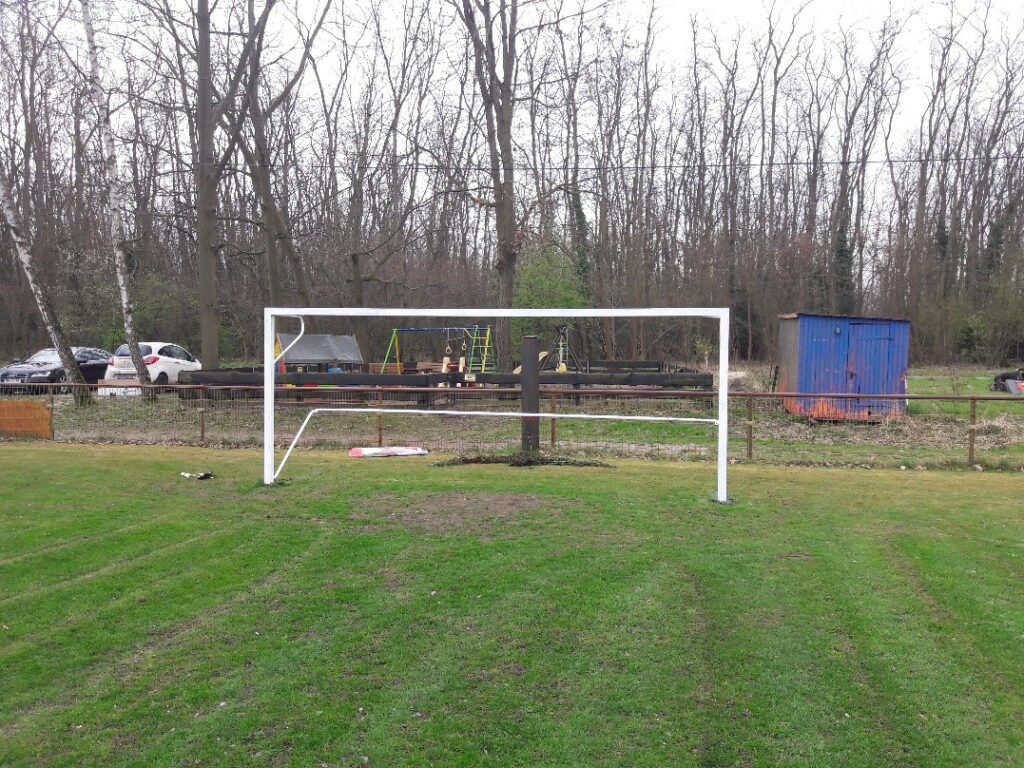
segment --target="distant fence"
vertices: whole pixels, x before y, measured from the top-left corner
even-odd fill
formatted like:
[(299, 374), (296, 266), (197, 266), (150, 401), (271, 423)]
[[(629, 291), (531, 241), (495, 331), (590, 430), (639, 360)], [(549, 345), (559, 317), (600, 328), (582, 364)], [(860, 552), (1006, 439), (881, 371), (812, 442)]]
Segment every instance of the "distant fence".
[[(1008, 469), (1024, 468), (1024, 398), (998, 395), (875, 395), (744, 392), (730, 393), (730, 460), (815, 464), (923, 467), (976, 465)], [(262, 391), (261, 387), (196, 385), (135, 387), (127, 392), (93, 385), (28, 384), (0, 391), (0, 437), (34, 436), (68, 442), (206, 445), (224, 447), (254, 447), (262, 444)], [(287, 443), (310, 408), (361, 404), (367, 413), (320, 414), (308, 428), (302, 446), (343, 448), (371, 445), (413, 444), (444, 452), (508, 451), (519, 445), (519, 420), (472, 416), (408, 416), (374, 413), (375, 407), (507, 411), (518, 406), (520, 391), (514, 387), (458, 387), (444, 388), (359, 386), (355, 387), (278, 387), (276, 401), (278, 441)], [(687, 459), (713, 457), (713, 426), (671, 423), (549, 421), (543, 425), (543, 449), (560, 452)], [(541, 386), (542, 411), (644, 415), (711, 416), (716, 392), (634, 387), (581, 387)], [(792, 397), (832, 400), (902, 400), (907, 416), (870, 423), (816, 421), (786, 413), (782, 401)]]

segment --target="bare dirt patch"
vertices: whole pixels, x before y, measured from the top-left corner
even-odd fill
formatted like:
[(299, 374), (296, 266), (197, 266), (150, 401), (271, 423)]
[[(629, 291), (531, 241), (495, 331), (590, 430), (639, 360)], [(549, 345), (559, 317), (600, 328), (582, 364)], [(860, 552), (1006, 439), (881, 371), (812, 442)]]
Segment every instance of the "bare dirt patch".
[(803, 551), (796, 551), (781, 555), (782, 559), (806, 560), (810, 560), (814, 559), (813, 554)]
[(502, 464), (514, 467), (554, 466), (591, 467), (612, 468), (608, 463), (597, 460), (545, 454), (535, 452), (531, 453), (499, 454), (495, 455), (486, 454), (462, 455), (449, 459), (442, 460), (435, 463), (438, 467), (459, 466), (474, 464)]
[(391, 528), (398, 527), (419, 533), (483, 535), (520, 525), (531, 516), (540, 513), (551, 516), (560, 516), (571, 501), (531, 494), (472, 492), (435, 492), (404, 495), (381, 493), (366, 499), (353, 514), (352, 519), (367, 524), (370, 529)]

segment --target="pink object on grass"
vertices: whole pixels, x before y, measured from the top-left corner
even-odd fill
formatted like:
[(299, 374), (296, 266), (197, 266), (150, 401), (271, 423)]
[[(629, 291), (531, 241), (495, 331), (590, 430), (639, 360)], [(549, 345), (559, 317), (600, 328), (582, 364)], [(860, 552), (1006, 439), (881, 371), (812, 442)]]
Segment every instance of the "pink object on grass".
[(384, 447), (354, 448), (349, 451), (349, 456), (358, 458), (381, 457), (392, 457), (421, 456), (429, 454), (427, 450), (419, 447), (396, 447)]

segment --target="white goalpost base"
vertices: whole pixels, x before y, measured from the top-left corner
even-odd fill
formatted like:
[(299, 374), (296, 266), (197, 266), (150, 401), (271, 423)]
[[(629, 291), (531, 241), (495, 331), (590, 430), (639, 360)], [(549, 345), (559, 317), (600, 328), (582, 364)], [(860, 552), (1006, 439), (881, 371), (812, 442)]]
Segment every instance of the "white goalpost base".
[[(535, 418), (656, 422), (705, 423), (717, 426), (717, 484), (715, 501), (728, 503), (727, 487), (729, 308), (531, 309), (459, 308), (410, 309), (406, 308), (288, 308), (266, 307), (264, 311), (264, 431), (263, 484), (270, 485), (275, 482), (313, 416), (320, 413), (355, 413), (380, 414), (397, 413), (416, 416), (482, 416), (498, 418)], [(480, 318), (485, 319), (515, 318), (553, 319), (630, 318), (703, 318), (719, 320), (719, 369), (717, 418), (710, 419), (676, 417), (565, 413), (525, 413), (518, 411), (496, 411), (401, 409), (354, 407), (313, 408), (306, 416), (287, 448), (280, 464), (275, 464), (275, 382), (276, 364), (305, 333), (304, 317)], [(288, 347), (275, 356), (276, 321), (278, 317), (300, 320), (300, 332)]]

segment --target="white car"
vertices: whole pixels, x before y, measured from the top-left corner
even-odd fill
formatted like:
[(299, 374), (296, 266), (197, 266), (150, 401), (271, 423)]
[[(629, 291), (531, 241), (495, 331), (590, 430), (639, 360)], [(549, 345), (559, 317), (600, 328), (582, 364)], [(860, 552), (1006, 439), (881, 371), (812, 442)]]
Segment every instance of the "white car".
[[(198, 370), (202, 367), (200, 361), (181, 346), (172, 343), (148, 341), (139, 343), (140, 351), (149, 373), (150, 381), (155, 384), (177, 384), (181, 372)], [(126, 379), (137, 380), (137, 375), (131, 359), (128, 344), (122, 344), (115, 352), (108, 362), (105, 379), (109, 380)]]

